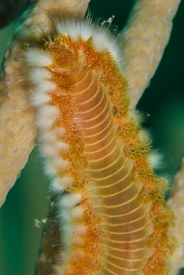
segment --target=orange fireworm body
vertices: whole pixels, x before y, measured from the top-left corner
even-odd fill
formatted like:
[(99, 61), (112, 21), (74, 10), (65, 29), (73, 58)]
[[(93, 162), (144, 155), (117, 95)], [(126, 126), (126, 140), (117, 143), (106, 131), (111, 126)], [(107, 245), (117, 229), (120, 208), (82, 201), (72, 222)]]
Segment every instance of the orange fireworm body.
[(62, 275), (134, 275), (169, 274), (169, 268), (168, 259), (175, 249), (174, 239), (169, 233), (169, 229), (174, 223), (173, 214), (164, 201), (164, 194), (166, 187), (165, 179), (156, 176), (151, 166), (150, 155), (150, 140), (144, 132), (135, 116), (129, 110), (128, 84), (122, 68), (120, 52), (117, 40), (109, 31), (100, 26), (96, 26), (88, 20), (79, 21), (66, 21), (57, 25), (57, 32), (52, 41), (45, 42), (43, 48), (39, 49), (34, 48), (26, 54), (26, 59), (29, 66), (29, 81), (32, 86), (30, 97), (31, 102), (37, 113), (37, 125), (40, 131), (41, 150), (46, 159), (45, 171), (51, 178), (51, 186), (52, 200), (47, 224), (44, 231), (42, 245), (39, 258), (36, 267), (36, 274), (45, 275), (57, 274)]

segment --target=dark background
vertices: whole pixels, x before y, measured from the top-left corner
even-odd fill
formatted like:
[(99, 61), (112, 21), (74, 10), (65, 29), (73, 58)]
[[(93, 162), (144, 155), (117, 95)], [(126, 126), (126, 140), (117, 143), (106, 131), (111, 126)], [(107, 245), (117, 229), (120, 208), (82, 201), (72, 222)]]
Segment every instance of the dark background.
[[(184, 68), (184, 0), (180, 5), (179, 10), (174, 20), (174, 25), (170, 41), (165, 51), (163, 58), (155, 75), (151, 82), (150, 86), (145, 92), (138, 105), (138, 109), (144, 114), (145, 119), (144, 126), (151, 132), (153, 141), (153, 148), (163, 155), (163, 162), (162, 169), (158, 172), (168, 177), (171, 184), (176, 171), (184, 148)], [(34, 264), (40, 240), (41, 228), (35, 226), (35, 219), (41, 220), (47, 217), (47, 208), (49, 201), (49, 196), (47, 192), (48, 183), (46, 178), (43, 174), (42, 162), (36, 148), (32, 153), (27, 163), (15, 185), (10, 191), (6, 201), (0, 211), (0, 275), (34, 275)], [(128, 17), (131, 8), (135, 1), (129, 0), (91, 0), (90, 9), (95, 16), (101, 17), (107, 19), (113, 15), (116, 15), (113, 24), (118, 25), (119, 30), (124, 26)], [(0, 14), (4, 14), (0, 21), (0, 26), (4, 26), (19, 15), (29, 1), (20, 1), (4, 1), (0, 1)], [(3, 36), (8, 36), (11, 32), (12, 26), (4, 30), (4, 35), (2, 36), (0, 32), (0, 41), (3, 50), (4, 45), (2, 41)], [(7, 8), (6, 3), (12, 5)]]

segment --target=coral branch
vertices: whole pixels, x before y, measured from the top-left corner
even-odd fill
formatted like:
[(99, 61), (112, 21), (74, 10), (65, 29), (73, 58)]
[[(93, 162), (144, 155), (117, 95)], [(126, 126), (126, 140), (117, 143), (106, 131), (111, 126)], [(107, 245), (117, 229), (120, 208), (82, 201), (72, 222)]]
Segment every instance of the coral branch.
[(170, 0), (166, 1), (154, 0), (138, 0), (133, 10), (126, 28), (122, 33), (120, 37), (123, 43), (123, 56), (125, 60), (125, 67), (127, 71), (127, 78), (129, 83), (131, 102), (131, 108), (134, 108), (142, 95), (145, 89), (149, 84), (150, 80), (154, 74), (162, 56), (166, 45), (167, 45), (170, 36), (172, 25), (172, 20), (176, 12), (180, 2), (179, 0)]
[(178, 173), (176, 174), (172, 191), (171, 190), (170, 198), (167, 203), (171, 206), (175, 213), (176, 217), (175, 234), (177, 236), (179, 245), (177, 250), (174, 254), (170, 260), (172, 266), (174, 271), (174, 274), (177, 274), (178, 269), (184, 267), (184, 241), (183, 237), (184, 227), (183, 219), (184, 207), (184, 156), (183, 154), (182, 158)]
[(36, 130), (34, 124), (34, 114), (29, 105), (28, 99), (29, 87), (25, 87), (25, 83), (23, 86), (23, 73), (26, 69), (22, 59), (22, 52), (25, 51), (26, 47), (29, 48), (37, 43), (43, 43), (42, 38), (47, 37), (51, 27), (52, 21), (49, 16), (53, 13), (53, 17), (58, 14), (61, 16), (66, 13), (73, 15), (83, 16), (87, 8), (89, 0), (80, 1), (82, 0), (48, 1), (39, 0), (37, 5), (32, 4), (26, 13), (22, 17), (22, 22), (15, 31), (12, 40), (8, 46), (4, 61), (4, 67), (1, 74), (0, 91), (1, 100), (0, 123), (0, 165), (1, 169), (0, 180), (0, 206), (2, 205), (9, 190), (14, 183), (22, 168), (23, 168), (34, 145), (34, 141), (36, 134)]

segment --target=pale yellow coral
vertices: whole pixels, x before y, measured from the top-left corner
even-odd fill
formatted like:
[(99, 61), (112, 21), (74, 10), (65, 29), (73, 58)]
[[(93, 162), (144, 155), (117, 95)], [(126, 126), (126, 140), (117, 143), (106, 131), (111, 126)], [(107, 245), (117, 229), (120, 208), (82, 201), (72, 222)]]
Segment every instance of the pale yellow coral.
[(24, 16), (22, 26), (21, 24), (15, 32), (12, 40), (8, 46), (4, 61), (4, 69), (1, 74), (0, 91), (1, 100), (0, 117), (0, 198), (0, 206), (3, 204), (7, 193), (14, 183), (21, 170), (27, 161), (29, 154), (33, 148), (36, 135), (36, 130), (34, 124), (34, 114), (28, 103), (28, 92), (22, 83), (22, 72), (26, 69), (21, 57), (22, 51), (32, 43), (44, 36), (47, 36), (51, 27), (52, 19), (51, 21), (49, 15), (53, 10), (53, 16), (55, 13), (62, 14), (67, 13), (73, 15), (83, 16), (88, 6), (88, 0), (54, 1), (38, 1), (37, 5), (30, 8)]
[(150, 80), (154, 74), (157, 67), (160, 61), (170, 36), (172, 25), (172, 20), (175, 15), (181, 0), (169, 0), (165, 1), (155, 0), (141, 0), (136, 3), (128, 22), (127, 27), (123, 31), (120, 38), (123, 44), (123, 57), (125, 61), (125, 66), (127, 73), (127, 78), (129, 82), (129, 87), (131, 99), (131, 108), (134, 109), (137, 103), (145, 89), (149, 84)]
[(184, 214), (184, 155), (183, 155), (179, 169), (177, 174), (176, 174), (173, 186), (168, 203), (171, 206), (175, 213), (176, 217), (176, 225), (174, 230), (176, 235), (178, 239), (178, 248), (171, 259), (170, 260), (172, 266), (174, 271), (174, 274), (176, 274), (179, 268), (184, 267), (184, 240), (183, 236), (184, 228), (183, 218)]

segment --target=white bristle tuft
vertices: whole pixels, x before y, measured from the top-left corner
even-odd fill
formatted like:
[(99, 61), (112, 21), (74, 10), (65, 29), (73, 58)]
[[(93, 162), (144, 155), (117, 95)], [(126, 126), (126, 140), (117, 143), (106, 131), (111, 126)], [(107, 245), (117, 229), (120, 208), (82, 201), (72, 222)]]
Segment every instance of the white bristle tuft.
[(43, 93), (37, 93), (33, 92), (30, 97), (31, 103), (32, 106), (37, 107), (38, 107), (42, 105), (51, 103), (51, 98), (49, 94)]
[(107, 28), (93, 24), (91, 20), (87, 19), (82, 21), (75, 21), (69, 20), (65, 22), (58, 23), (56, 27), (59, 34), (60, 33), (68, 36), (72, 39), (70, 40), (76, 41), (79, 39), (86, 41), (90, 39), (91, 39), (93, 45), (96, 51), (101, 52), (108, 51), (110, 52), (117, 63), (121, 63), (119, 58), (120, 54), (120, 50), (118, 46), (117, 47), (116, 39), (110, 32)]
[(66, 133), (66, 129), (63, 127), (57, 127), (59, 128), (55, 128), (56, 133), (58, 137), (63, 137)]
[(36, 69), (32, 70), (29, 76), (30, 81), (35, 84), (38, 84), (43, 81), (51, 79), (52, 75), (51, 74), (47, 69), (41, 68), (34, 68)]
[(51, 142), (47, 142), (47, 141), (44, 136), (45, 142), (41, 145), (41, 149), (42, 155), (43, 155), (51, 157), (55, 157), (53, 156), (58, 155), (62, 152), (67, 152), (69, 148), (69, 145), (65, 143), (55, 140), (55, 136), (54, 136), (52, 141)]
[(56, 106), (52, 105), (43, 105), (39, 110), (37, 116), (37, 124), (39, 127), (44, 129), (47, 128), (51, 127), (56, 119), (59, 117), (60, 113), (60, 111)]
[(50, 191), (58, 194), (58, 193), (62, 194), (65, 190), (65, 188), (61, 185), (58, 184), (57, 179), (58, 178), (54, 178), (52, 181), (49, 190), (50, 188)]
[(63, 178), (54, 178), (52, 182), (52, 187), (51, 187), (54, 192), (57, 192), (61, 190), (65, 189), (69, 187), (73, 184), (73, 180), (74, 179), (65, 177)]
[(57, 155), (53, 157), (49, 157), (46, 162), (45, 166), (45, 170), (44, 168), (46, 174), (51, 177), (55, 177), (57, 173), (58, 169), (62, 169), (65, 170), (69, 168), (70, 167), (70, 163), (67, 161), (62, 159), (61, 156), (58, 155), (57, 157)]
[(100, 52), (107, 51), (109, 51), (112, 55), (115, 60), (119, 62), (119, 50), (117, 46), (116, 40), (104, 29), (99, 32), (95, 32), (94, 36), (92, 38), (92, 42), (95, 49)]
[(81, 21), (82, 22), (68, 21), (66, 22), (58, 23), (57, 28), (58, 33), (61, 33), (69, 36), (73, 41), (77, 41), (79, 39), (87, 40), (91, 38), (94, 33), (95, 30), (89, 24), (85, 24)]
[(73, 219), (77, 219), (81, 218), (84, 212), (84, 208), (81, 206), (77, 206), (73, 208), (71, 214)]
[(57, 151), (53, 146), (53, 144), (43, 142), (45, 143), (41, 144), (40, 148), (42, 155), (42, 156), (49, 157), (53, 157), (57, 155), (59, 155), (58, 149)]
[(143, 142), (144, 143), (149, 142), (149, 141), (151, 138), (150, 132), (146, 129), (142, 129), (140, 133), (139, 132), (139, 137), (142, 143)]
[(76, 194), (69, 194), (62, 196), (62, 198), (60, 202), (60, 206), (62, 207), (71, 208), (75, 206), (81, 202), (82, 198), (82, 196), (78, 193), (74, 193)]
[(69, 177), (64, 177), (60, 180), (62, 181), (62, 185), (65, 187), (70, 187), (73, 183), (74, 182), (73, 178)]
[(46, 67), (51, 65), (53, 61), (52, 62), (52, 58), (51, 56), (48, 52), (44, 52), (40, 50), (34, 49), (29, 50), (26, 54), (26, 60), (29, 65), (33, 67)]
[(57, 169), (62, 169), (66, 170), (67, 169), (71, 166), (70, 165), (69, 161), (62, 159), (62, 157), (60, 156), (55, 156), (53, 159), (54, 163), (54, 167), (55, 165)]
[(55, 83), (48, 80), (44, 80), (46, 81), (41, 82), (38, 84), (37, 85), (34, 91), (36, 93), (50, 93), (56, 90), (57, 86)]
[(47, 142), (48, 143), (52, 143), (52, 144), (56, 142), (57, 142), (57, 137), (55, 129), (55, 127), (47, 127), (48, 125), (44, 128), (42, 126), (42, 131), (40, 135), (40, 140), (43, 141)]
[(51, 147), (51, 150), (56, 151), (59, 153), (62, 151), (63, 152), (67, 152), (69, 149), (69, 144), (65, 143), (59, 140), (64, 136), (64, 135), (66, 131), (64, 128), (57, 128), (49, 124), (45, 123), (43, 124), (42, 125), (42, 130), (40, 136), (40, 141), (44, 142), (43, 143), (42, 145), (43, 149), (44, 150), (46, 146)]
[(157, 152), (156, 151), (152, 151), (149, 155), (149, 161), (153, 169), (160, 168), (161, 168), (162, 164), (162, 162), (163, 156)]
[(74, 229), (73, 230), (76, 234), (83, 235), (87, 232), (87, 230), (86, 226), (82, 225), (78, 225), (74, 226)]
[[(37, 119), (36, 124), (39, 128), (47, 129), (51, 127), (52, 127), (54, 120), (53, 118), (47, 118), (49, 119), (44, 121), (42, 117), (40, 115)], [(47, 133), (46, 134), (47, 136)]]
[(141, 113), (137, 110), (130, 110), (129, 113), (130, 118), (132, 118), (139, 122), (139, 124), (143, 123), (144, 121), (144, 117), (142, 113)]
[(49, 176), (49, 177), (53, 177), (56, 176), (56, 170), (52, 162), (47, 160), (47, 161), (44, 168), (45, 174)]
[(54, 146), (55, 150), (64, 152), (68, 152), (69, 150), (69, 144), (59, 141), (57, 141), (54, 145), (53, 143), (53, 148)]

